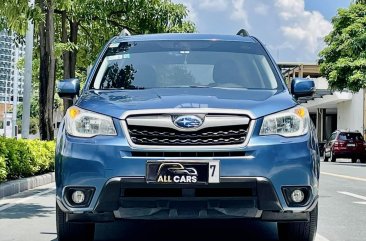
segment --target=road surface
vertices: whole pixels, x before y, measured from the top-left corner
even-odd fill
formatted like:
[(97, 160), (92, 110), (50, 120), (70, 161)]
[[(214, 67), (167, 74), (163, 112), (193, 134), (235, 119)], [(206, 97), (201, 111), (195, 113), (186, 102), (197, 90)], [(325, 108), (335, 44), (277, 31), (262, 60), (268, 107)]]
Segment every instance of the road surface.
[[(366, 241), (366, 164), (353, 164), (346, 160), (338, 160), (338, 163), (321, 163), (321, 172), (318, 233), (316, 241)], [(155, 240), (164, 241), (193, 240), (211, 241), (222, 240), (233, 241), (237, 240), (244, 241), (258, 240), (277, 241), (276, 227), (275, 223), (264, 223), (248, 220), (237, 222), (229, 221), (163, 221), (155, 222), (141, 221), (117, 222), (112, 225), (97, 224), (95, 238), (99, 241), (110, 241), (114, 240), (129, 241), (151, 241)], [(44, 186), (0, 200), (0, 241), (57, 241), (55, 222), (55, 191), (54, 184)]]

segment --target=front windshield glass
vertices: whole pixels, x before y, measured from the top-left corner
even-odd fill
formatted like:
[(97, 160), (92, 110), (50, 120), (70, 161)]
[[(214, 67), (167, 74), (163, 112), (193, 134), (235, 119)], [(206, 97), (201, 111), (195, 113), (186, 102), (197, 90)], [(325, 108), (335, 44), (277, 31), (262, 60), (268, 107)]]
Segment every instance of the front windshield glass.
[(276, 89), (278, 86), (278, 81), (274, 73), (274, 68), (270, 63), (268, 57), (262, 48), (256, 43), (244, 42), (210, 41), (157, 41), (135, 42), (124, 42), (117, 44), (112, 44), (109, 48), (104, 59), (99, 67), (97, 74), (92, 85), (93, 89), (135, 89), (181, 87), (208, 87), (231, 88), (260, 89)]

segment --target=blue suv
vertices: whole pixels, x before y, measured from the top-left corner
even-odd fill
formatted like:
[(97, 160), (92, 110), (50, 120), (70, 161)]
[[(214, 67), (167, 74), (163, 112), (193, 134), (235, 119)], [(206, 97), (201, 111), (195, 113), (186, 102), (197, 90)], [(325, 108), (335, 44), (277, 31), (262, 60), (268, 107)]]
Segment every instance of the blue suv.
[(59, 128), (56, 151), (57, 217), (58, 240), (94, 240), (95, 223), (127, 219), (190, 219), (253, 218), (277, 223), (279, 240), (311, 241), (315, 237), (318, 216), (319, 152), (316, 134), (307, 109), (297, 103), (298, 98), (312, 95), (315, 90), (313, 80), (293, 78), (289, 91), (275, 62), (261, 42), (243, 31), (236, 35), (180, 34), (158, 34), (114, 37), (106, 45), (97, 59), (81, 92), (78, 79), (69, 79), (58, 82), (57, 91), (61, 97), (75, 100), (75, 105), (69, 108)]

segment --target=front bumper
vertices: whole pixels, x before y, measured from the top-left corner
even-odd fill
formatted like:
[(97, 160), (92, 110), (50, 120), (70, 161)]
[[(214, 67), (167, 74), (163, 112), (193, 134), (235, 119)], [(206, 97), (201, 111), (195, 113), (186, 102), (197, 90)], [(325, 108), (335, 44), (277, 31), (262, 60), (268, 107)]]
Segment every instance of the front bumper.
[[(100, 195), (97, 204), (92, 212), (74, 213), (67, 213), (67, 220), (71, 222), (109, 222), (118, 219), (185, 219), (240, 218), (259, 218), (266, 221), (307, 221), (309, 217), (309, 213), (315, 206), (317, 202), (317, 197), (311, 198), (311, 202), (306, 212), (284, 212), (272, 184), (266, 178), (221, 178), (220, 184), (200, 185), (190, 185), (183, 189), (181, 185), (153, 184), (147, 184), (145, 178), (113, 178), (107, 182)], [(64, 212), (68, 212), (67, 207), (63, 206), (63, 202), (58, 199), (58, 204)]]
[[(287, 219), (304, 220), (317, 202), (318, 192), (319, 164), (319, 151), (314, 137), (311, 132), (301, 137), (286, 138), (279, 136), (258, 136), (261, 121), (257, 121), (249, 142), (246, 146), (224, 149), (227, 152), (242, 152), (243, 156), (207, 157), (140, 157), (133, 156), (133, 152), (144, 152), (144, 149), (132, 149), (123, 134), (122, 128), (115, 121), (118, 137), (106, 137), (100, 136), (88, 139), (71, 137), (61, 130), (58, 137), (58, 143), (56, 151), (56, 173), (57, 201), (59, 205), (68, 215), (71, 220), (109, 221), (119, 218), (209, 218), (238, 217), (261, 218), (267, 220), (276, 220)], [(156, 201), (156, 197), (128, 197), (130, 201), (123, 196), (124, 187), (134, 184), (138, 188), (146, 188), (145, 178), (147, 161), (172, 160), (176, 162), (188, 160), (208, 161), (213, 159), (220, 160), (220, 185), (238, 185), (245, 189), (251, 187), (252, 192), (251, 196), (205, 197), (199, 197), (191, 196), (195, 193), (193, 185), (181, 193), (187, 196), (165, 198), (163, 203)], [(72, 207), (65, 200), (65, 188), (74, 186), (83, 187), (93, 187), (95, 191), (89, 205), (85, 207)], [(300, 207), (292, 207), (287, 204), (282, 188), (286, 186), (304, 186), (309, 187), (311, 195), (307, 204)], [(208, 148), (200, 148), (197, 152), (213, 152), (218, 151)], [(131, 201), (142, 205), (123, 207)], [(168, 150), (150, 150), (145, 151), (165, 152)], [(272, 193), (268, 196), (262, 197), (263, 189), (265, 194)], [(172, 152), (181, 150), (172, 148)], [(208, 188), (215, 185), (209, 183)]]
[(338, 158), (362, 158), (366, 156), (366, 152), (363, 150), (349, 150), (345, 149), (347, 150), (334, 150), (334, 155)]

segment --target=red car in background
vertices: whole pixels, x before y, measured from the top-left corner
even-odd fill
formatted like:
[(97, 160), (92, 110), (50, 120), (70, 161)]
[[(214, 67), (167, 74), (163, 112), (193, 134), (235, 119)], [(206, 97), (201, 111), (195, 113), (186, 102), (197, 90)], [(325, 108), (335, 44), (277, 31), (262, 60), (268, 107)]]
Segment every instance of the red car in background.
[(338, 130), (333, 132), (325, 144), (324, 149), (323, 157), (325, 162), (329, 161), (335, 162), (337, 158), (351, 158), (353, 163), (356, 163), (359, 158), (362, 163), (366, 163), (366, 143), (361, 133), (356, 131), (344, 131)]

